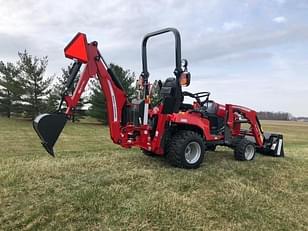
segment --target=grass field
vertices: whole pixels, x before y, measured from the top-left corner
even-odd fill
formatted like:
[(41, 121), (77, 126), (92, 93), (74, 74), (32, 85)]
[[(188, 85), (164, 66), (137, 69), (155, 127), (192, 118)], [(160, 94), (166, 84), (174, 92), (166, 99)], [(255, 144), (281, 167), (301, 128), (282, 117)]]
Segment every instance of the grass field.
[(171, 167), (161, 158), (153, 158), (145, 156), (137, 149), (125, 150), (113, 144), (109, 138), (108, 129), (99, 125), (89, 124), (67, 125), (56, 146), (57, 158), (52, 158), (45, 153), (29, 121), (0, 119), (0, 230), (7, 230), (308, 230), (308, 123), (292, 122), (263, 122), (265, 130), (284, 133), (286, 158), (274, 158), (260, 155), (252, 162), (238, 162), (233, 159), (232, 150), (220, 148), (215, 152), (208, 152), (205, 163), (198, 170), (184, 170)]

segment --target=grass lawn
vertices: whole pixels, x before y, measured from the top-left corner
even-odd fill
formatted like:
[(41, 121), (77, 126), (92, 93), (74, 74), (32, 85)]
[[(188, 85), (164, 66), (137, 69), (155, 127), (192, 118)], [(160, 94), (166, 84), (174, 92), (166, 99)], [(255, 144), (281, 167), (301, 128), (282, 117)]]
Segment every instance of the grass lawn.
[(204, 163), (198, 170), (185, 170), (171, 167), (161, 158), (153, 158), (145, 156), (137, 149), (125, 150), (111, 142), (108, 128), (92, 124), (67, 124), (56, 146), (56, 158), (49, 157), (42, 147), (29, 121), (11, 120), (0, 118), (0, 230), (308, 230), (308, 123), (292, 122), (262, 122), (265, 131), (284, 133), (286, 158), (276, 158), (259, 155), (252, 162), (238, 162), (233, 159), (233, 150), (220, 148), (215, 152), (208, 152)]

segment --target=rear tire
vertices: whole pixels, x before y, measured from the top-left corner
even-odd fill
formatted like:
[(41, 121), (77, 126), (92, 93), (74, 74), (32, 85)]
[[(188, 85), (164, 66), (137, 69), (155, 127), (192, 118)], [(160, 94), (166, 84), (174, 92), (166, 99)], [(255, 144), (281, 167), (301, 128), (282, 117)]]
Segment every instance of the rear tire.
[(234, 152), (234, 156), (236, 160), (243, 161), (250, 161), (254, 159), (256, 153), (255, 144), (252, 142), (244, 138), (239, 141), (239, 142), (236, 146)]
[(168, 144), (167, 159), (170, 164), (177, 167), (190, 169), (199, 167), (203, 161), (205, 152), (205, 144), (204, 140), (201, 135), (195, 132), (186, 130), (183, 130), (176, 133), (171, 139), (170, 143)]

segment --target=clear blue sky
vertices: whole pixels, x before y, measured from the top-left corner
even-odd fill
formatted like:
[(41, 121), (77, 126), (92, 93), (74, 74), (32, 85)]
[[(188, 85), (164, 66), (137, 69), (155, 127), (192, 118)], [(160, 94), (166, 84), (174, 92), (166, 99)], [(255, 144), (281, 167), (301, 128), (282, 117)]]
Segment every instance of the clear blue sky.
[[(192, 85), (186, 90), (195, 91), (212, 91), (212, 99), (222, 103), (235, 103), (259, 110), (278, 111), (286, 111), (298, 116), (308, 116), (308, 1), (274, 0), (237, 0), (178, 1), (172, 0), (150, 1), (127, 1), (123, 0), (103, 1), (83, 1), (79, 0), (69, 1), (8, 1), (0, 0), (0, 60), (9, 61), (17, 61), (17, 52), (26, 49), (32, 54), (39, 56), (48, 55), (49, 59), (48, 74), (60, 74), (60, 69), (70, 62), (63, 57), (63, 48), (78, 31), (85, 32), (90, 40), (97, 40), (103, 55), (107, 61), (116, 63), (139, 74), (141, 70), (140, 43), (144, 34), (165, 27), (175, 27), (180, 30), (182, 37), (182, 49), (183, 57), (187, 58), (192, 76)], [(149, 45), (149, 56), (151, 79), (164, 79), (172, 74), (174, 63), (172, 37), (166, 34), (159, 39), (153, 39)]]

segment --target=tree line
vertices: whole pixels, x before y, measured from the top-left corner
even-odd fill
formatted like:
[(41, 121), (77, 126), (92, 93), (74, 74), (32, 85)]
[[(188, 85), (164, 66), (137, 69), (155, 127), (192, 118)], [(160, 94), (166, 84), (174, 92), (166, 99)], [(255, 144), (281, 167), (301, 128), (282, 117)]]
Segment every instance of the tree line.
[[(0, 115), (8, 118), (15, 117), (21, 117), (33, 119), (39, 114), (46, 112), (53, 112), (57, 110), (61, 96), (64, 90), (72, 65), (70, 65), (61, 69), (62, 72), (60, 76), (53, 75), (47, 77), (46, 72), (48, 64), (48, 56), (40, 57), (30, 55), (27, 51), (18, 53), (18, 61), (14, 63), (0, 61)], [(80, 100), (75, 110), (73, 121), (78, 119), (84, 115), (88, 115), (98, 119), (103, 123), (107, 123), (107, 115), (105, 98), (97, 81), (92, 80), (89, 88)], [(129, 70), (125, 70), (121, 66), (111, 63), (110, 67), (115, 73), (124, 87), (129, 98), (131, 98), (134, 93), (132, 85), (135, 79), (135, 74)], [(81, 74), (78, 73), (75, 83), (76, 84)]]
[(285, 112), (271, 112), (265, 111), (261, 111), (256, 114), (258, 114), (258, 118), (262, 120), (290, 120), (294, 117), (289, 113)]
[[(21, 117), (34, 119), (39, 114), (45, 112), (53, 112), (57, 110), (61, 96), (64, 91), (66, 83), (69, 77), (72, 64), (66, 67), (61, 69), (61, 76), (54, 75), (50, 76), (46, 76), (46, 71), (48, 64), (48, 57), (46, 56), (40, 58), (31, 55), (26, 51), (18, 53), (19, 60), (16, 63), (0, 61), (0, 115), (5, 116), (9, 118), (13, 117)], [(73, 122), (81, 118), (86, 115), (93, 117), (105, 124), (107, 124), (106, 100), (104, 96), (98, 81), (92, 80), (87, 93), (83, 95), (74, 111)], [(121, 82), (127, 94), (129, 99), (132, 99), (135, 93), (132, 83), (135, 81), (135, 74), (129, 70), (125, 70), (121, 66), (111, 63), (110, 67)], [(272, 112), (260, 111), (258, 114), (259, 119), (270, 120), (288, 120), (292, 119), (292, 114), (284, 112)], [(78, 73), (75, 83), (76, 84), (81, 74)]]

